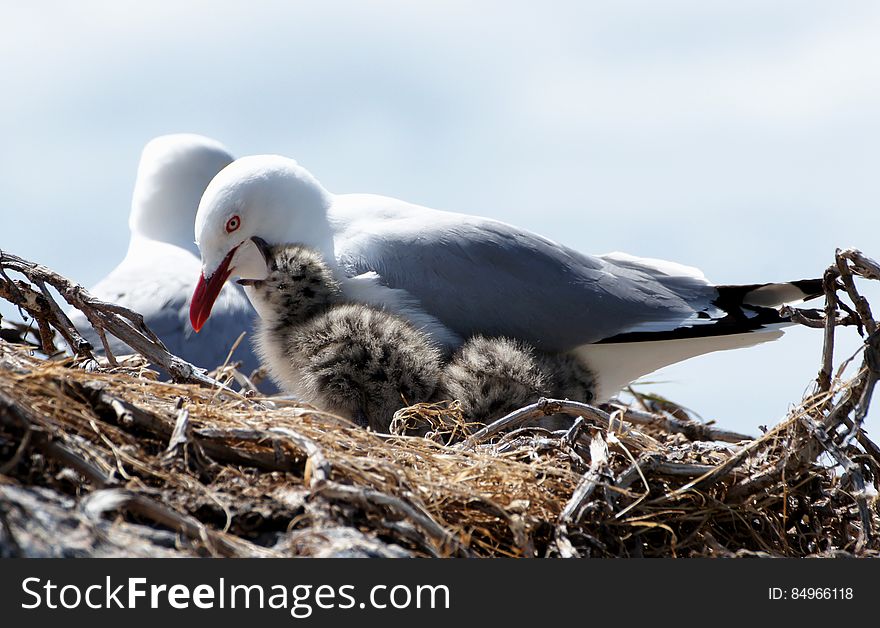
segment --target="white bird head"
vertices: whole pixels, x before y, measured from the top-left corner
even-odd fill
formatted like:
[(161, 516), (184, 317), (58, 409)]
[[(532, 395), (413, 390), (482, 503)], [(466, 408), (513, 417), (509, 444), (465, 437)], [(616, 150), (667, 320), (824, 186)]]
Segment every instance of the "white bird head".
[(302, 244), (319, 251), (326, 260), (333, 260), (333, 238), (327, 215), (332, 197), (310, 173), (291, 159), (275, 155), (260, 155), (238, 159), (222, 170), (210, 183), (202, 196), (195, 222), (195, 236), (202, 260), (202, 274), (193, 295), (190, 310), (190, 321), (197, 332), (209, 317), (214, 302), (227, 279), (231, 277), (259, 280), (267, 276), (266, 260), (250, 238), (258, 237), (270, 245), (294, 243)]
[(219, 141), (197, 134), (171, 134), (157, 137), (147, 143), (142, 152), (133, 193), (129, 224), (133, 236), (164, 242), (178, 246), (197, 254), (197, 250), (191, 238), (193, 224), (201, 196), (214, 176), (235, 159)]

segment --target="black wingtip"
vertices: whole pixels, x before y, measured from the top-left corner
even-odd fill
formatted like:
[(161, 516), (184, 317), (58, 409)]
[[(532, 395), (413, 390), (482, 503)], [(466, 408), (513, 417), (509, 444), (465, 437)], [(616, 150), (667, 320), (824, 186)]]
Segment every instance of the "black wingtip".
[[(712, 304), (724, 312), (724, 316), (710, 322), (657, 332), (630, 332), (603, 339), (599, 343), (619, 343), (693, 339), (754, 332), (772, 325), (792, 323), (790, 317), (782, 316), (777, 308), (788, 302), (811, 300), (824, 294), (823, 279), (805, 279), (782, 283), (715, 286), (718, 296)], [(709, 317), (708, 313), (698, 312), (697, 317), (705, 320)]]
[(705, 338), (756, 332), (770, 325), (790, 323), (790, 318), (781, 316), (777, 310), (770, 308), (743, 306), (731, 311), (725, 316), (716, 320), (712, 323), (680, 327), (675, 329), (663, 331), (629, 332), (621, 334), (601, 340), (597, 344), (627, 343)]
[(797, 280), (789, 282), (790, 283), (802, 291), (805, 295), (804, 300), (810, 300), (822, 296), (824, 293), (823, 279), (805, 279), (803, 280)]
[(823, 279), (803, 279), (788, 282), (738, 285), (720, 285), (715, 287), (719, 296), (713, 303), (727, 312), (735, 311), (744, 305), (763, 307), (778, 307), (791, 302), (812, 300), (824, 294)]

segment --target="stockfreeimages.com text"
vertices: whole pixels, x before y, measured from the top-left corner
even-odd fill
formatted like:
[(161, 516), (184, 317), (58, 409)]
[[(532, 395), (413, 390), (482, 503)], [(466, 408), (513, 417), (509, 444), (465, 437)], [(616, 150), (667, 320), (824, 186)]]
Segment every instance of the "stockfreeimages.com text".
[(221, 609), (230, 608), (289, 610), (291, 617), (302, 619), (311, 616), (315, 609), (403, 609), (407, 608), (446, 609), (450, 608), (450, 591), (446, 585), (377, 585), (370, 587), (367, 594), (360, 599), (354, 585), (260, 585), (228, 584), (222, 577), (214, 584), (201, 584), (193, 586), (182, 584), (149, 584), (147, 578), (131, 577), (119, 582), (107, 576), (103, 584), (58, 584), (52, 581), (33, 577), (23, 579), (21, 588), (26, 597), (20, 606), (24, 609), (48, 608), (53, 609), (73, 609), (83, 607), (95, 609), (177, 608)]

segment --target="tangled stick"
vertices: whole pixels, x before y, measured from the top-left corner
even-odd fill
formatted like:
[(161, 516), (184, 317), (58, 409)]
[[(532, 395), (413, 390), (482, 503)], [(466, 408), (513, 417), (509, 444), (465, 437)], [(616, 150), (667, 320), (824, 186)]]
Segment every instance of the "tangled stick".
[[(46, 286), (51, 286), (72, 306), (82, 311), (101, 338), (106, 356), (112, 366), (117, 364), (106, 339), (107, 331), (168, 373), (175, 382), (197, 383), (214, 387), (221, 385), (206, 375), (205, 371), (170, 353), (162, 342), (148, 327), (140, 314), (122, 306), (100, 300), (93, 296), (84, 288), (46, 267), (0, 250), (0, 296), (28, 313), (38, 323), (43, 350), (49, 355), (55, 352), (52, 329), (56, 329), (76, 356), (94, 361), (93, 348), (79, 333), (69, 318), (60, 308)], [(7, 270), (22, 274), (28, 281), (13, 280), (7, 274)]]

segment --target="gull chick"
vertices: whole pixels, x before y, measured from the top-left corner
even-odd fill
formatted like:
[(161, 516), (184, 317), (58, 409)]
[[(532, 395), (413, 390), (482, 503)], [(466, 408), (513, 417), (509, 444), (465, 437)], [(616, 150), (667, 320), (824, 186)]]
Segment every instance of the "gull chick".
[(350, 418), (377, 431), (387, 431), (395, 410), (431, 398), (439, 380), (441, 353), (428, 337), (403, 318), (369, 305), (346, 302), (340, 281), (318, 252), (300, 245), (269, 246), (257, 237), (254, 242), (266, 262), (266, 278), (240, 280), (261, 317), (256, 339), (257, 350), (277, 385), (321, 409)]
[[(478, 335), (469, 339), (454, 355), (443, 371), (438, 397), (458, 400), (465, 416), (477, 423), (489, 423), (511, 412), (545, 397), (569, 398), (578, 401), (589, 402), (594, 398), (596, 384), (594, 375), (575, 358), (565, 354), (550, 354), (541, 352), (524, 342), (506, 337), (489, 338)], [(553, 417), (551, 423), (542, 420), (539, 424), (556, 426), (560, 422)]]

